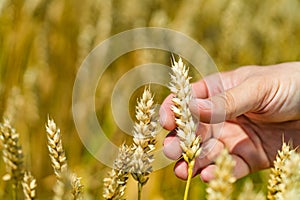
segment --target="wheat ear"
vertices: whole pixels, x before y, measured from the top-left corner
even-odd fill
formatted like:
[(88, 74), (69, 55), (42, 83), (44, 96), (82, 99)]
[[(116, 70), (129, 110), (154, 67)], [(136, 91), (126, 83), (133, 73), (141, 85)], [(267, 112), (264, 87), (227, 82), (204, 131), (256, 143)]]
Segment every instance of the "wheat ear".
[(270, 177), (268, 181), (268, 190), (267, 199), (271, 200), (275, 200), (276, 198), (276, 194), (281, 193), (281, 190), (279, 186), (280, 186), (283, 180), (282, 177), (283, 171), (283, 167), (285, 164), (286, 160), (290, 158), (291, 153), (291, 149), (289, 144), (288, 146), (285, 142), (283, 142), (281, 150), (278, 151), (276, 158), (274, 161), (274, 166), (271, 170)]
[(183, 63), (180, 57), (177, 63), (173, 57), (172, 62), (172, 69), (171, 80), (169, 88), (174, 95), (172, 100), (174, 104), (171, 109), (172, 109), (175, 115), (175, 120), (177, 127), (177, 135), (180, 139), (180, 145), (182, 149), (182, 154), (184, 159), (188, 164), (188, 177), (184, 197), (185, 200), (188, 198), (188, 193), (193, 172), (195, 162), (195, 158), (200, 155), (201, 149), (200, 147), (201, 137), (195, 134), (196, 129), (196, 125), (189, 109), (189, 103), (192, 98), (191, 91), (190, 78), (188, 75), (188, 69)]
[(274, 162), (274, 166), (271, 170), (270, 178), (268, 188), (268, 199), (273, 199), (277, 200), (286, 199), (299, 199), (300, 195), (300, 168), (299, 164), (300, 160), (300, 156), (295, 149), (292, 149), (290, 145), (284, 142), (280, 152), (279, 150), (276, 158)]
[(133, 152), (131, 161), (130, 165), (131, 167), (130, 172), (133, 177), (138, 183), (138, 199), (141, 199), (141, 192), (143, 185), (145, 185), (149, 178), (149, 174), (153, 171), (151, 164), (154, 160), (152, 151), (154, 151), (155, 147), (158, 124), (157, 120), (155, 116), (153, 96), (149, 89), (145, 88), (145, 89), (140, 99), (137, 100), (136, 113), (136, 118), (137, 120), (134, 125), (133, 137), (133, 141), (132, 152)]
[(81, 195), (83, 186), (81, 185), (80, 180), (74, 173), (69, 172), (67, 163), (67, 159), (65, 155), (65, 152), (63, 148), (60, 130), (52, 119), (48, 119), (46, 126), (47, 137), (49, 154), (54, 172), (57, 178), (57, 182), (54, 188), (54, 198), (52, 198), (56, 200), (69, 199), (76, 200), (81, 199)]
[(22, 183), (24, 196), (25, 198), (25, 200), (32, 200), (36, 199), (36, 189), (37, 185), (36, 180), (31, 174), (30, 172), (25, 172), (24, 175)]
[(282, 181), (282, 182), (279, 186), (281, 192), (276, 195), (278, 200), (279, 199), (300, 199), (300, 164), (299, 166), (300, 160), (300, 154), (298, 153), (294, 150), (292, 150), (289, 159), (287, 159), (285, 164), (283, 168)]
[(233, 189), (232, 185), (235, 180), (235, 179), (232, 174), (233, 174), (233, 169), (235, 165), (235, 163), (231, 156), (229, 154), (227, 149), (223, 149), (218, 157), (215, 162), (216, 166), (216, 168), (214, 174), (215, 178), (209, 182), (209, 184), (206, 190), (207, 192), (207, 200), (225, 200), (229, 199)]
[(126, 145), (124, 144), (120, 147), (119, 148), (119, 152), (117, 157), (115, 161), (114, 162), (113, 169), (108, 173), (109, 177), (103, 179), (104, 183), (103, 196), (106, 200), (119, 200), (124, 199), (124, 195), (128, 178), (130, 158), (132, 153), (130, 148)]
[(243, 188), (242, 189), (242, 190), (237, 198), (237, 200), (265, 200), (265, 196), (262, 192), (258, 192), (258, 193), (254, 190), (254, 186), (252, 181), (248, 179), (244, 184)]
[(23, 179), (24, 173), (23, 152), (20, 144), (19, 143), (19, 135), (16, 131), (10, 124), (9, 120), (4, 120), (4, 124), (0, 124), (1, 135), (0, 136), (1, 143), (2, 141), (3, 148), (2, 153), (3, 151), (3, 160), (6, 166), (6, 168), (7, 174), (3, 176), (3, 180), (11, 180), (12, 182), (14, 199), (17, 199), (18, 188)]

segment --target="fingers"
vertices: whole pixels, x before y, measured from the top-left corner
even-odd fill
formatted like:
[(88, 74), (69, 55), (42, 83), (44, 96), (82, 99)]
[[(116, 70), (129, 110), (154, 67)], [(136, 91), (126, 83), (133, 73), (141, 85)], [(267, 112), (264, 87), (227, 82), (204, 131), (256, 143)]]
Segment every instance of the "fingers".
[[(197, 82), (192, 84), (192, 94), (194, 98), (201, 99), (206, 99), (210, 96), (218, 94), (227, 89), (232, 88), (236, 84), (240, 82), (240, 80), (238, 81), (234, 71), (229, 72), (225, 72), (213, 74), (208, 76), (201, 80)], [(171, 94), (165, 99), (160, 108), (159, 114), (160, 118), (160, 122), (163, 127), (168, 130), (172, 130), (176, 127), (174, 114), (171, 109), (173, 103), (172, 101), (173, 95)], [(209, 101), (205, 107), (204, 103), (200, 103), (199, 106), (202, 106), (203, 109), (202, 112), (205, 112), (206, 107), (210, 113), (211, 111), (211, 105)], [(209, 121), (208, 118), (210, 119), (210, 114), (208, 113), (203, 117), (208, 119), (203, 121)], [(195, 115), (199, 116), (200, 112)], [(239, 79), (242, 76), (238, 76)], [(224, 106), (220, 107), (223, 108)], [(244, 74), (246, 73), (241, 73)]]
[[(199, 168), (199, 165), (195, 165), (193, 172), (193, 176), (196, 176), (199, 172), (200, 177), (203, 181), (208, 182), (216, 178), (214, 174), (217, 167), (211, 160), (211, 164), (208, 165), (202, 168)], [(249, 174), (250, 170), (247, 164), (243, 159), (236, 155), (231, 154), (233, 161), (234, 159), (235, 165), (232, 174), (232, 176), (238, 179), (243, 177)], [(186, 162), (182, 160), (181, 160), (176, 163), (176, 164), (174, 168), (175, 175), (179, 178), (185, 180), (187, 179), (188, 173), (188, 166)]]
[[(194, 176), (199, 173), (202, 180), (207, 182), (215, 178), (214, 175), (214, 171), (216, 168), (214, 161), (217, 158), (224, 147), (223, 143), (215, 139), (211, 139), (209, 140), (203, 144), (201, 155), (195, 160), (195, 164), (193, 172), (193, 176)], [(240, 156), (232, 154), (230, 154), (235, 162), (235, 166), (233, 170), (233, 174), (232, 175), (236, 178), (240, 178), (245, 176), (250, 173), (250, 169), (247, 163)], [(187, 179), (188, 173), (188, 168), (187, 164), (184, 160), (180, 159), (176, 164), (174, 168), (175, 175), (179, 178), (185, 180)], [(181, 152), (177, 152), (176, 156), (172, 157), (177, 159), (181, 156)]]
[[(164, 140), (163, 145), (163, 151), (167, 158), (168, 157), (170, 159), (175, 160), (179, 159), (182, 155), (182, 150), (180, 146), (180, 140), (176, 135), (176, 131), (174, 130), (168, 134)], [(212, 137), (212, 130), (208, 124), (199, 124), (196, 131), (196, 135), (200, 135), (202, 139), (202, 143), (204, 143)]]
[(165, 99), (160, 108), (159, 113), (159, 120), (163, 128), (164, 128), (171, 131), (172, 130), (176, 128), (175, 117), (173, 111), (172, 112), (171, 108), (173, 104), (172, 100), (173, 96), (172, 94)]
[[(195, 176), (200, 169), (205, 167), (213, 163), (224, 147), (224, 145), (219, 141), (213, 138), (208, 140), (202, 144), (202, 150), (200, 156), (195, 160), (195, 164), (193, 172), (193, 176)], [(187, 180), (187, 170), (188, 168), (186, 163), (182, 160), (178, 161), (174, 168), (175, 175), (180, 178), (185, 180), (186, 178)]]
[(164, 140), (163, 145), (163, 151), (166, 157), (170, 158), (168, 159), (176, 160), (180, 158), (182, 154), (182, 150), (180, 146), (180, 139), (176, 136), (176, 132), (175, 131), (171, 131)]
[[(249, 78), (243, 82), (239, 85), (228, 90), (223, 93), (212, 96), (206, 99), (195, 99), (191, 100), (190, 105), (190, 109), (193, 115), (199, 118), (200, 121), (207, 123), (219, 123), (225, 121), (223, 120), (232, 119), (245, 113), (258, 110), (264, 97), (267, 92), (267, 87), (263, 87), (269, 84), (262, 84), (262, 80), (253, 80), (253, 78)], [(256, 88), (262, 89), (260, 90)]]
[[(239, 156), (233, 155), (232, 154), (232, 158), (235, 162), (235, 166), (233, 170), (233, 177), (234, 177), (238, 179), (243, 177), (249, 174), (250, 172), (250, 171), (247, 164), (245, 163), (243, 159), (242, 160)], [(201, 170), (200, 175), (201, 179), (206, 182), (208, 182), (214, 179), (215, 178), (214, 174), (217, 167), (215, 164), (211, 164), (213, 165), (208, 165), (208, 166)]]

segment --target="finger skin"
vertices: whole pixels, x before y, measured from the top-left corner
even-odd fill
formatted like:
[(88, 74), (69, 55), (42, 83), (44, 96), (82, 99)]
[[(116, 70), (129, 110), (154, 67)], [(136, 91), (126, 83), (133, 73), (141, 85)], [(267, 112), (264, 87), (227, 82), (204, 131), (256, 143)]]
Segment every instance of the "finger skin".
[(245, 81), (241, 84), (226, 91), (222, 93), (212, 96), (207, 99), (195, 99), (191, 100), (189, 107), (193, 115), (198, 117), (200, 121), (207, 123), (219, 123), (224, 121), (228, 119), (232, 119), (245, 113), (258, 111), (260, 104), (264, 98), (264, 94), (268, 92), (268, 88), (264, 88), (264, 90), (258, 90), (257, 87), (259, 85), (264, 85), (261, 80), (253, 80), (252, 78)]
[(172, 94), (170, 94), (163, 102), (160, 108), (159, 113), (159, 119), (161, 126), (167, 130), (171, 131), (172, 130), (176, 128), (175, 117), (175, 116), (172, 110), (171, 111), (171, 107), (173, 104), (172, 99), (174, 95)]
[[(175, 160), (179, 159), (182, 155), (182, 150), (180, 146), (180, 140), (176, 135), (176, 131), (174, 130), (168, 134), (164, 140), (163, 145), (163, 151), (166, 157), (170, 159)], [(201, 136), (202, 142), (203, 143), (210, 139), (212, 135), (211, 128), (210, 130), (209, 125), (205, 124), (199, 124), (196, 131), (196, 134)], [(206, 146), (205, 143), (204, 146)]]
[(182, 150), (180, 146), (180, 139), (176, 136), (176, 132), (174, 131), (173, 131), (168, 134), (163, 143), (163, 151), (166, 157), (173, 160), (176, 160), (180, 158), (182, 154)]
[[(213, 162), (224, 148), (224, 145), (219, 141), (215, 139), (211, 139), (207, 141), (202, 145), (202, 151), (199, 157), (195, 159), (195, 164), (193, 172), (193, 176), (195, 176), (201, 168), (213, 163)], [(187, 179), (187, 171), (188, 169), (186, 161), (181, 160), (176, 163), (176, 164), (174, 168), (175, 175), (179, 178), (185, 180)]]
[[(234, 160), (235, 164), (235, 166), (233, 170), (233, 177), (234, 177), (238, 179), (243, 177), (249, 174), (250, 172), (250, 171), (247, 164), (239, 157), (235, 155), (232, 155), (232, 159)], [(200, 173), (200, 177), (204, 182), (208, 182), (214, 179), (215, 178), (214, 173), (217, 168), (218, 167), (214, 164), (210, 165), (209, 165), (203, 169), (202, 169)]]
[[(213, 74), (208, 76), (203, 79), (196, 82), (192, 84), (192, 96), (199, 99), (206, 99), (210, 97), (208, 96), (215, 95), (219, 93), (220, 93), (226, 89), (233, 87), (233, 84), (236, 84), (242, 80), (240, 80), (242, 76), (236, 76), (234, 72), (234, 71), (230, 72), (225, 72)], [(171, 107), (173, 104), (172, 99), (174, 95), (170, 94), (163, 102), (160, 108), (159, 113), (159, 120), (162, 126), (166, 129), (171, 131), (171, 130), (175, 129), (176, 126), (175, 121), (175, 117), (173, 111), (172, 112)], [(210, 116), (209, 112), (207, 115), (204, 115), (203, 121), (206, 122), (210, 120), (206, 120), (204, 116)], [(197, 117), (200, 114), (196, 114)], [(225, 85), (223, 88), (223, 84)]]

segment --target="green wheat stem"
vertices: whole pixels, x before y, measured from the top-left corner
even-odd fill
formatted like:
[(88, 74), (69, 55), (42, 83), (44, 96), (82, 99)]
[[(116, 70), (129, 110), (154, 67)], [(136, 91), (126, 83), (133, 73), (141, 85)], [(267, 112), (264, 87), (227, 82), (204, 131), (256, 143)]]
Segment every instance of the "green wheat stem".
[(193, 161), (188, 162), (188, 176), (186, 185), (184, 195), (184, 200), (187, 200), (188, 198), (189, 190), (190, 186), (193, 173), (194, 163), (195, 165), (195, 160), (191, 160)]
[(142, 190), (143, 185), (139, 182), (138, 183), (138, 200), (141, 200), (141, 196)]

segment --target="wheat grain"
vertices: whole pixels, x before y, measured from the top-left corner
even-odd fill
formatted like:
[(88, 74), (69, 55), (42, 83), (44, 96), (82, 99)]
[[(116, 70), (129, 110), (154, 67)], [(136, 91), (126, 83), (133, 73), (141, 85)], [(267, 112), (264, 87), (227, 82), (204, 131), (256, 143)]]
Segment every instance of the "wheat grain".
[(36, 180), (31, 174), (30, 172), (25, 172), (24, 175), (22, 183), (24, 196), (25, 198), (25, 200), (32, 200), (36, 199), (36, 189), (37, 185)]
[(188, 164), (188, 176), (184, 198), (187, 199), (190, 184), (191, 180), (196, 157), (200, 155), (201, 149), (200, 147), (201, 137), (195, 134), (196, 129), (196, 125), (189, 109), (189, 103), (192, 98), (191, 91), (191, 86), (189, 82), (190, 78), (188, 75), (188, 69), (183, 63), (180, 57), (177, 63), (173, 57), (171, 80), (169, 88), (174, 95), (172, 100), (174, 104), (171, 108), (175, 115), (175, 120), (177, 127), (176, 131), (178, 136), (180, 140), (180, 145), (182, 149), (182, 154), (184, 159)]
[(248, 179), (244, 184), (244, 185), (241, 192), (240, 193), (237, 199), (238, 200), (265, 200), (265, 197), (263, 193), (261, 192), (257, 192), (254, 190), (254, 186), (252, 181)]
[(71, 194), (73, 195), (73, 199), (76, 200), (80, 200), (82, 199), (83, 187), (83, 186), (80, 181), (81, 179), (80, 177), (76, 177), (78, 176), (74, 173), (70, 173), (72, 174), (68, 176), (72, 177), (71, 178)]
[(270, 179), (269, 177), (268, 184), (268, 191), (267, 198), (270, 200), (275, 200), (276, 198), (276, 194), (282, 192), (279, 186), (280, 186), (283, 180), (282, 177), (283, 173), (283, 168), (287, 159), (289, 159), (291, 154), (291, 150), (290, 145), (288, 145), (284, 142), (283, 141), (282, 148), (278, 153), (275, 160), (274, 161), (274, 166), (271, 170)]
[(68, 199), (72, 200), (76, 200), (81, 199), (82, 189), (83, 187), (80, 182), (80, 178), (77, 177), (76, 174), (69, 172), (67, 161), (63, 147), (60, 132), (60, 130), (52, 119), (48, 119), (46, 127), (47, 136), (48, 140), (48, 145), (49, 154), (54, 172), (57, 178), (57, 182), (54, 188), (54, 200), (68, 200)]
[(2, 153), (3, 151), (3, 159), (6, 166), (6, 168), (7, 174), (2, 178), (5, 180), (12, 180), (13, 182), (13, 188), (17, 188), (19, 184), (22, 181), (24, 173), (23, 152), (20, 144), (19, 143), (19, 135), (14, 128), (12, 128), (9, 121), (8, 120), (4, 120), (4, 124), (0, 124), (0, 128), (1, 132), (0, 139), (2, 142), (3, 148)]
[(300, 155), (294, 150), (296, 149), (293, 149), (289, 151), (289, 155), (285, 160), (282, 166), (281, 167), (281, 171), (280, 178), (281, 176), (281, 181), (278, 185), (278, 190), (276, 194), (274, 194), (275, 199), (281, 200), (282, 199), (299, 199), (300, 195), (300, 164), (299, 166), (300, 160)]
[(132, 153), (130, 148), (126, 145), (124, 144), (119, 148), (119, 152), (117, 157), (114, 163), (113, 169), (108, 173), (109, 177), (104, 179), (104, 182), (103, 197), (108, 200), (116, 200), (123, 199), (125, 191), (128, 178), (129, 165), (131, 156)]
[(133, 134), (133, 141), (132, 152), (133, 152), (131, 161), (130, 165), (131, 167), (130, 171), (132, 176), (138, 183), (138, 199), (140, 199), (141, 192), (143, 185), (145, 185), (149, 178), (149, 174), (153, 171), (151, 164), (154, 160), (152, 152), (155, 148), (156, 138), (158, 125), (157, 120), (155, 116), (153, 96), (149, 89), (145, 88), (141, 98), (137, 100), (136, 113), (136, 117), (137, 121), (135, 122)]
[(46, 130), (47, 134), (49, 155), (51, 160), (52, 166), (56, 175), (58, 179), (62, 177), (61, 176), (62, 172), (67, 170), (67, 161), (63, 147), (59, 128), (57, 128), (55, 123), (52, 119), (48, 119), (47, 125), (46, 126)]
[(180, 145), (183, 151), (183, 156), (186, 161), (190, 162), (195, 159), (195, 157), (199, 156), (201, 150), (200, 145), (201, 138), (195, 134), (196, 124), (193, 119), (191, 113), (189, 109), (189, 103), (192, 98), (191, 91), (191, 86), (189, 82), (190, 78), (188, 75), (188, 68), (183, 64), (181, 57), (177, 62), (173, 59), (172, 71), (171, 78), (171, 82), (169, 87), (172, 93), (175, 95), (172, 100), (175, 105), (171, 107), (175, 115), (176, 119), (175, 119), (177, 127), (177, 135), (180, 139)]

